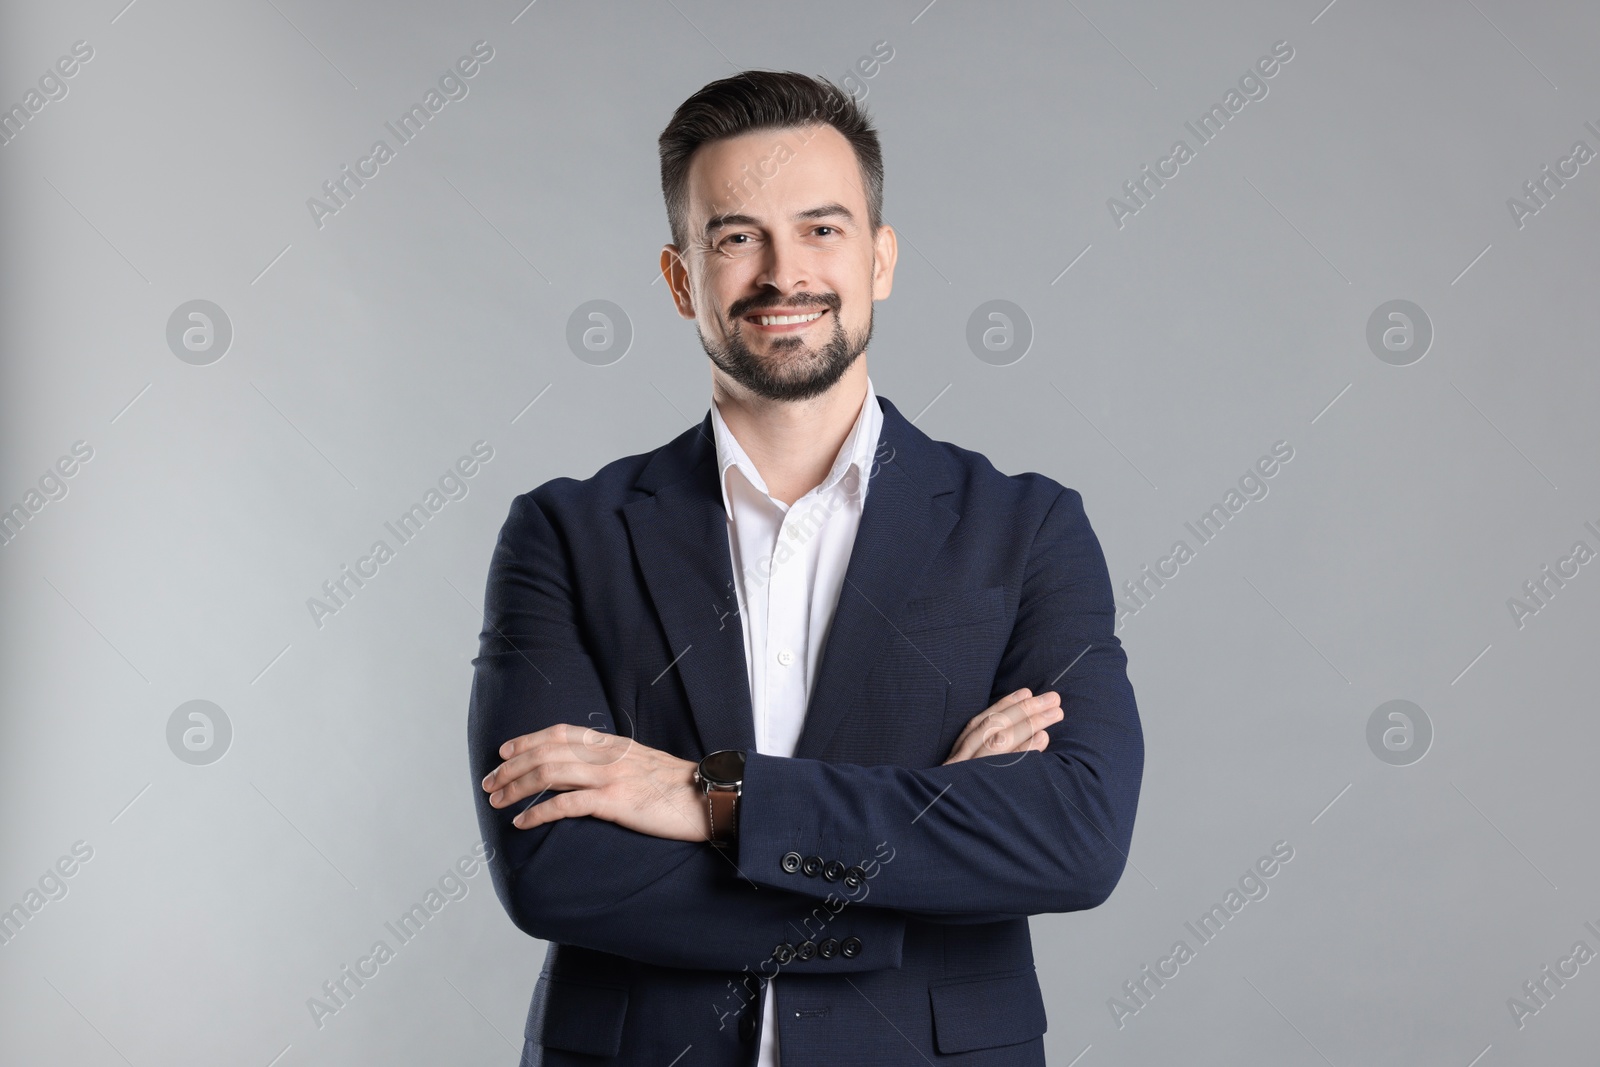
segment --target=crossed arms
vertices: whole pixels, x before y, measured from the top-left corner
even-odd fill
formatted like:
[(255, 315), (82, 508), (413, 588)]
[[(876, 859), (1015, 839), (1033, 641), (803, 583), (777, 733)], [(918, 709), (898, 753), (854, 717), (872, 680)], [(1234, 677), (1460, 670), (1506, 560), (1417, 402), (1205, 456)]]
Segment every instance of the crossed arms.
[(1123, 649), (1114, 634), (1114, 604), (1103, 555), (1074, 490), (1062, 489), (1033, 537), (1013, 630), (992, 685), (994, 698), (1022, 689), (1059, 692), (1063, 716), (1047, 727), (1045, 748), (962, 760), (927, 769), (849, 764), (747, 753), (737, 848), (730, 856), (710, 846), (703, 800), (688, 782), (693, 763), (618, 736), (596, 666), (581, 641), (568, 562), (560, 539), (532, 493), (516, 498), (493, 555), (469, 713), (469, 743), (480, 827), (496, 858), (490, 865), (497, 893), (516, 925), (529, 935), (669, 967), (734, 970), (769, 957), (774, 942), (842, 891), (837, 883), (787, 874), (781, 861), (790, 850), (867, 861), (882, 842), (892, 844), (894, 861), (873, 869), (869, 903), (843, 909), (829, 924), (830, 937), (860, 937), (860, 954), (829, 960), (830, 972), (898, 967), (906, 920), (971, 924), (1094, 907), (1108, 897), (1125, 867), (1142, 773), (1143, 740)]

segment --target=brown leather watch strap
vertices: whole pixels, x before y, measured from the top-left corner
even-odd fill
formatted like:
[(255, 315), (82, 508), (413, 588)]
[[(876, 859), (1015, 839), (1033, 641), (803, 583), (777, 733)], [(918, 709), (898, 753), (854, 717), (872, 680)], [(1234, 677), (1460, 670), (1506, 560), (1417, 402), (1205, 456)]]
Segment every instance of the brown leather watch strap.
[(708, 798), (711, 827), (711, 843), (719, 847), (731, 847), (737, 842), (737, 812), (738, 790), (708, 789), (705, 794)]

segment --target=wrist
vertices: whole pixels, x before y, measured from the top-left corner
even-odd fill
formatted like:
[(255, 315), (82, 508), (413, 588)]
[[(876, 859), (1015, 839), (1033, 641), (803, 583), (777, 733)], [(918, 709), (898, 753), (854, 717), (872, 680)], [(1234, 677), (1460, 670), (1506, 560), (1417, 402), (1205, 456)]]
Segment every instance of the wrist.
[(736, 848), (738, 838), (738, 812), (741, 795), (745, 760), (745, 752), (738, 750), (726, 749), (710, 753), (697, 764), (694, 774), (695, 786), (702, 796), (707, 819), (707, 839), (713, 846), (724, 849)]

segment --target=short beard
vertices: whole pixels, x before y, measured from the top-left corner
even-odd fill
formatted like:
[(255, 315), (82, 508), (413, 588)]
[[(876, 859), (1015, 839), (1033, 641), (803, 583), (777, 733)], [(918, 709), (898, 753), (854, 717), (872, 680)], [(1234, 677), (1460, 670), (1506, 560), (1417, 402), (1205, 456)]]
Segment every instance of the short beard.
[[(702, 347), (712, 362), (732, 379), (758, 396), (771, 401), (794, 401), (807, 399), (823, 394), (840, 380), (867, 347), (874, 326), (870, 307), (867, 329), (855, 338), (848, 337), (838, 316), (838, 297), (831, 296), (802, 303), (801, 307), (825, 307), (834, 315), (833, 331), (821, 349), (812, 349), (795, 337), (776, 337), (770, 358), (758, 357), (744, 342), (740, 331), (744, 325), (743, 316), (755, 310), (768, 310), (772, 305), (742, 310), (733, 318), (727, 346), (719, 351), (696, 326)], [(796, 313), (797, 307), (785, 306), (784, 313)]]

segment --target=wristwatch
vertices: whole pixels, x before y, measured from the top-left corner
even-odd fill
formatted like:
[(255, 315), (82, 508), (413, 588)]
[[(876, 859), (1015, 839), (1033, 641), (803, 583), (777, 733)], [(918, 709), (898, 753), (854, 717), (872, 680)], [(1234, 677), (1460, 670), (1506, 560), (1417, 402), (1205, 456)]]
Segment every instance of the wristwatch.
[(711, 830), (710, 843), (716, 847), (726, 849), (736, 846), (738, 825), (737, 812), (738, 799), (741, 793), (746, 757), (742, 750), (726, 749), (710, 753), (699, 762), (694, 773), (694, 784), (700, 788), (708, 802)]

